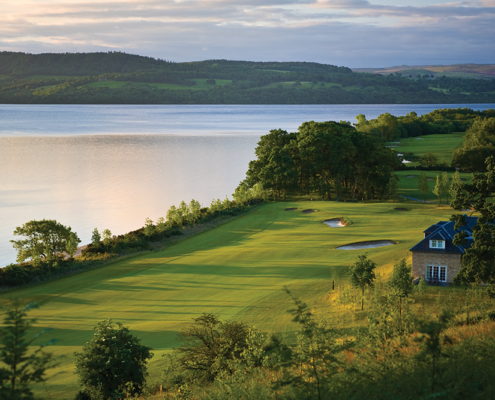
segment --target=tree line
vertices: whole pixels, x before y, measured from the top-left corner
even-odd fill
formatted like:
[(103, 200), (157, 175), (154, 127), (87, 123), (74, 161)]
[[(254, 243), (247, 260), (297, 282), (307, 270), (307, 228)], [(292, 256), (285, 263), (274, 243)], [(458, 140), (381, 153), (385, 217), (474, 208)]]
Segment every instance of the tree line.
[[(117, 52), (101, 53), (33, 54), (0, 52), (0, 76), (0, 99), (0, 103), (95, 104), (113, 103), (121, 104), (312, 104), (455, 103), (479, 103), (494, 102), (495, 80), (469, 80), (441, 77), (435, 84), (449, 89), (445, 91), (432, 91), (430, 81), (410, 79), (399, 74), (382, 75), (353, 72), (349, 68), (323, 64), (300, 62), (263, 63), (242, 61), (212, 60), (198, 62), (176, 63)], [(183, 90), (156, 89), (156, 87), (130, 84), (123, 88), (95, 88), (84, 86), (88, 83), (104, 79), (143, 83), (171, 83), (183, 86)], [(218, 79), (231, 80), (231, 84), (206, 90), (186, 90), (195, 84), (194, 79)], [(36, 91), (36, 88), (56, 84), (51, 90)], [(311, 87), (300, 88), (299, 82), (309, 82)], [(283, 87), (283, 82), (294, 82), (294, 87)], [(66, 84), (60, 85), (59, 79)], [(41, 75), (50, 75), (48, 79)], [(331, 83), (336, 85), (327, 87)]]
[(11, 288), (42, 281), (61, 274), (72, 273), (97, 266), (109, 260), (140, 251), (151, 251), (171, 237), (182, 235), (185, 228), (192, 228), (199, 224), (203, 224), (227, 217), (233, 217), (249, 210), (251, 206), (261, 203), (266, 196), (266, 191), (260, 184), (255, 187), (238, 189), (233, 195), (234, 200), (213, 200), (209, 207), (203, 207), (194, 199), (187, 205), (183, 200), (178, 207), (172, 205), (164, 217), (160, 217), (154, 223), (150, 218), (146, 218), (143, 228), (120, 235), (113, 235), (109, 229), (104, 229), (101, 233), (96, 227), (93, 231), (91, 242), (82, 249), (79, 256), (74, 258), (81, 240), (71, 228), (53, 220), (32, 220), (15, 229), (14, 235), (21, 238), (10, 241), (17, 252), (17, 262), (0, 269), (0, 288)]

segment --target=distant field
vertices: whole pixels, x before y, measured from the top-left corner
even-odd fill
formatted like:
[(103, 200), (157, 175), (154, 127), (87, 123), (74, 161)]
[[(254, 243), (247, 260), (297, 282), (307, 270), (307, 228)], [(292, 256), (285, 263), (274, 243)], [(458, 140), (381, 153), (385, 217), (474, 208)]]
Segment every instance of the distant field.
[(206, 84), (206, 79), (193, 79), (196, 83), (196, 85), (192, 86), (174, 84), (164, 83), (133, 82), (121, 81), (100, 81), (92, 83), (85, 85), (91, 87), (101, 87), (116, 88), (120, 88), (128, 84), (134, 86), (140, 86), (151, 87), (160, 89), (179, 90), (203, 90), (210, 89), (216, 86), (222, 86), (233, 83), (231, 80), (223, 80), (219, 79), (215, 80), (217, 85), (212, 85)]
[[(404, 153), (411, 152), (419, 156), (429, 152), (434, 153), (440, 162), (445, 161), (449, 166), (452, 160), (452, 154), (454, 150), (462, 146), (464, 135), (464, 133), (454, 133), (445, 135), (441, 134), (421, 136), (417, 138), (404, 138), (397, 140), (401, 144), (391, 143), (387, 143), (388, 145), (399, 146), (392, 148), (398, 153)], [(412, 166), (419, 164), (417, 163), (411, 163)]]
[(426, 74), (430, 75), (432, 74), (436, 77), (443, 76), (457, 78), (484, 79), (491, 79), (495, 77), (495, 65), (485, 64), (487, 65), (477, 64), (456, 64), (458, 65), (440, 66), (417, 66), (419, 67), (406, 66), (383, 68), (355, 68), (354, 71), (358, 72), (377, 73), (386, 75), (392, 73), (399, 72), (406, 76), (410, 75), (414, 76), (418, 74), (424, 75)]
[(90, 83), (84, 86), (98, 88), (106, 87), (111, 88), (120, 88), (124, 86), (130, 82), (124, 81), (114, 81), (108, 80), (106, 81), (99, 81)]
[(77, 78), (79, 77), (72, 76), (68, 76), (50, 75), (34, 75), (23, 78), (23, 80), (30, 81), (34, 80), (53, 79), (72, 79)]
[(435, 91), (443, 92), (444, 93), (448, 93), (448, 90), (446, 89), (438, 88), (430, 86), (429, 89)]
[[(151, 363), (151, 380), (160, 376), (163, 363), (162, 355), (178, 344), (176, 336), (180, 329), (203, 312), (218, 314), (225, 319), (243, 320), (266, 332), (293, 332), (295, 327), (287, 310), (293, 307), (283, 289), (286, 285), (295, 295), (309, 304), (319, 303), (318, 314), (337, 321), (340, 311), (326, 303), (325, 298), (331, 293), (332, 279), (340, 280), (347, 269), (363, 251), (345, 251), (334, 249), (340, 245), (361, 241), (386, 239), (397, 241), (397, 245), (365, 250), (380, 267), (379, 271), (384, 278), (390, 276), (393, 263), (408, 254), (408, 250), (423, 237), (423, 230), (439, 220), (447, 220), (453, 212), (449, 208), (415, 203), (400, 203), (410, 211), (396, 211), (397, 203), (364, 203), (304, 201), (267, 204), (250, 214), (238, 218), (224, 225), (173, 245), (164, 251), (137, 256), (99, 269), (0, 296), (0, 306), (15, 296), (26, 302), (37, 301), (41, 307), (30, 314), (37, 319), (37, 328), (51, 327), (55, 330), (44, 337), (59, 339), (49, 350), (58, 355), (65, 355), (58, 367), (50, 373), (46, 383), (50, 398), (41, 385), (36, 388), (37, 396), (59, 400), (73, 398), (77, 390), (73, 353), (80, 350), (93, 334), (93, 328), (97, 321), (108, 318), (124, 323), (147, 345), (153, 347), (155, 355)], [(344, 216), (353, 223), (345, 228), (329, 228), (323, 220)], [(350, 325), (365, 324), (365, 315), (357, 311)], [(317, 209), (317, 213), (303, 215), (300, 211), (308, 208)], [(283, 211), (289, 207), (298, 207), (297, 211)]]

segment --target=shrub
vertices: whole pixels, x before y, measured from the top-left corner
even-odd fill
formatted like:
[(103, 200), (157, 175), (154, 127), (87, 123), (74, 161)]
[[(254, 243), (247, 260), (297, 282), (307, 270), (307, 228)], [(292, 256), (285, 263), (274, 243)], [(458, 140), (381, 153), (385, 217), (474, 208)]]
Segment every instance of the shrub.
[(104, 320), (99, 322), (94, 329), (95, 333), (90, 341), (86, 343), (81, 353), (76, 352), (76, 372), (79, 376), (79, 381), (83, 389), (94, 398), (106, 399), (112, 395), (121, 394), (128, 392), (133, 395), (141, 393), (147, 374), (147, 360), (152, 358), (151, 348), (141, 344), (139, 339), (130, 333), (129, 329), (118, 322), (118, 327), (114, 328), (111, 320)]

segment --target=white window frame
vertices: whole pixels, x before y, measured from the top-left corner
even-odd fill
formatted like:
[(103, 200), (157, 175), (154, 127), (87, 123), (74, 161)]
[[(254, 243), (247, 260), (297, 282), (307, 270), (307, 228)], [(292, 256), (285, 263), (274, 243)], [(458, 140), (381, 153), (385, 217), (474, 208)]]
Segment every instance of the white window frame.
[(445, 241), (443, 240), (430, 240), (430, 248), (437, 249), (445, 249)]
[[(425, 276), (425, 280), (428, 281), (428, 280), (437, 278), (439, 281), (444, 283), (447, 282), (448, 272), (448, 268), (447, 266), (439, 265), (427, 265), (426, 267)], [(443, 271), (445, 275), (443, 280), (442, 281), (441, 276)], [(444, 269), (444, 271), (441, 270)]]

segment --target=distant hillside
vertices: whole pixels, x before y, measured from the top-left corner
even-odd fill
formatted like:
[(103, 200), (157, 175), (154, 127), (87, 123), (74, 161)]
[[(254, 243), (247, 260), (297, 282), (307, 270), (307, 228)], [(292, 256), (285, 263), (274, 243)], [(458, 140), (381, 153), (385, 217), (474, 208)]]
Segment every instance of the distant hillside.
[(353, 68), (353, 72), (360, 72), (381, 74), (385, 74), (385, 75), (398, 72), (404, 75), (411, 75), (414, 77), (418, 74), (424, 75), (425, 74), (439, 76), (481, 79), (490, 79), (495, 78), (495, 64), (456, 64), (454, 65), (430, 65), (408, 66), (406, 65), (383, 68)]
[(399, 69), (366, 70), (373, 73), (354, 72), (346, 67), (308, 62), (263, 62), (218, 60), (178, 63), (119, 52), (97, 53), (30, 54), (9, 52), (0, 52), (0, 103), (24, 104), (29, 103), (60, 104), (331, 104), (430, 103), (434, 104), (473, 103), (495, 103), (495, 79), (465, 79), (442, 76), (459, 72), (446, 72), (441, 76), (436, 71)]

